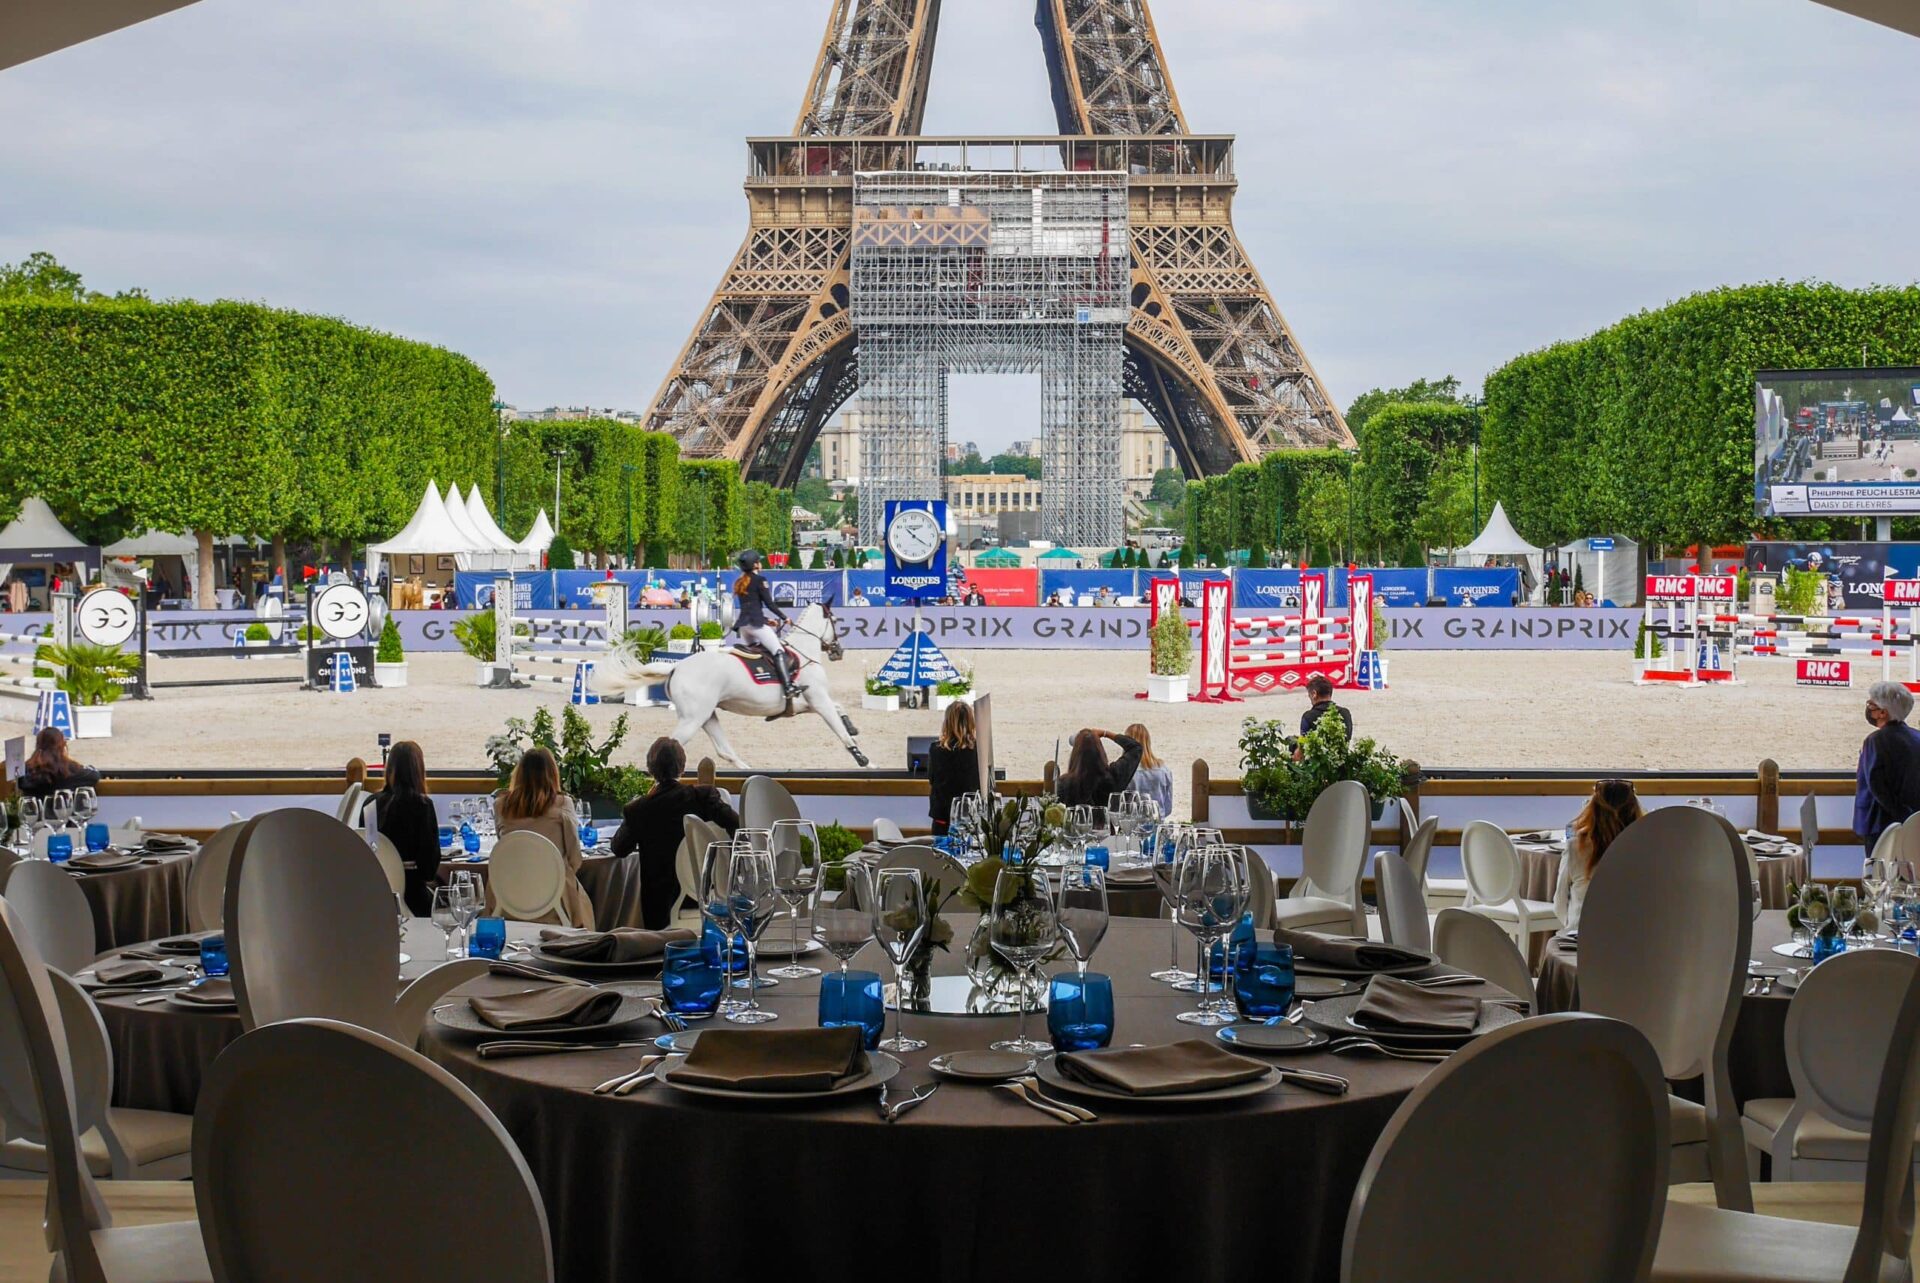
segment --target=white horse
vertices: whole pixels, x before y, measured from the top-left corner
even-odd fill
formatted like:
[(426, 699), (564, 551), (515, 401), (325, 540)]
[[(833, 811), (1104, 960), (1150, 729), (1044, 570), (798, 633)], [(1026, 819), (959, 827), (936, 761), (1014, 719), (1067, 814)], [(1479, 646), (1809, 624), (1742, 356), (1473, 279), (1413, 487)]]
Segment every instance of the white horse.
[[(673, 663), (641, 663), (616, 651), (595, 665), (594, 689), (604, 696), (621, 696), (633, 688), (665, 679), (668, 696), (680, 716), (672, 736), (685, 747), (703, 728), (717, 751), (740, 769), (751, 769), (727, 741), (717, 711), (772, 718), (786, 712), (787, 702), (778, 684), (758, 684), (738, 658), (725, 649), (699, 652)], [(786, 630), (787, 643), (799, 657), (795, 681), (803, 696), (795, 705), (803, 705), (824, 720), (861, 767), (870, 765), (855, 739), (858, 731), (833, 702), (823, 659), (839, 660), (843, 654), (830, 608), (811, 604)]]

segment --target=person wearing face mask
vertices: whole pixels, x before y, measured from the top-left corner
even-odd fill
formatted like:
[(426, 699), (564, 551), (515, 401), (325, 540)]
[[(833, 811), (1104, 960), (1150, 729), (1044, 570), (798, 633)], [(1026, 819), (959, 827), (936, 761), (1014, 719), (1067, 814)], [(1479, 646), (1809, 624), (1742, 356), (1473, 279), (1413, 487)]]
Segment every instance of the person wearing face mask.
[(1900, 683), (1881, 680), (1868, 688), (1864, 719), (1875, 729), (1863, 742), (1856, 773), (1856, 795), (1853, 830), (1861, 836), (1868, 857), (1884, 830), (1920, 811), (1920, 734), (1905, 722), (1914, 707), (1914, 695)]

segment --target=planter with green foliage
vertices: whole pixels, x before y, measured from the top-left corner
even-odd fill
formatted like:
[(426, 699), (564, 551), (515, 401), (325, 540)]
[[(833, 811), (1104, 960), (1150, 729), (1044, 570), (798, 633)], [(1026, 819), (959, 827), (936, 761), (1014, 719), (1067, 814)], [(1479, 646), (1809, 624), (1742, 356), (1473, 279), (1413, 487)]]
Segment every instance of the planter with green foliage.
[(1351, 779), (1363, 783), (1372, 801), (1374, 818), (1379, 819), (1387, 803), (1403, 795), (1405, 779), (1401, 761), (1370, 738), (1349, 738), (1345, 723), (1337, 714), (1328, 714), (1297, 739), (1287, 737), (1283, 722), (1244, 719), (1240, 741), (1243, 791), (1253, 818), (1304, 821), (1318, 795), (1334, 782)]
[(116, 647), (103, 646), (76, 640), (64, 646), (42, 646), (35, 655), (59, 671), (57, 687), (68, 694), (73, 709), (75, 738), (102, 738), (111, 736), (111, 707), (139, 677), (139, 658)]
[(382, 688), (399, 688), (407, 685), (407, 666), (401, 638), (394, 618), (390, 613), (385, 619), (378, 639), (374, 667), (375, 684)]
[(863, 708), (874, 711), (899, 712), (901, 691), (899, 687), (887, 682), (874, 678), (869, 678), (865, 681), (862, 704)]
[(541, 747), (552, 753), (558, 766), (563, 794), (584, 799), (593, 819), (617, 819), (626, 801), (649, 790), (650, 778), (638, 766), (613, 764), (612, 757), (628, 737), (628, 715), (618, 716), (604, 739), (596, 742), (591, 723), (572, 706), (563, 706), (558, 728), (550, 709), (538, 709), (530, 720), (509, 718), (502, 733), (488, 738), (484, 748), (502, 789), (510, 783), (513, 769), (529, 747)]
[(675, 623), (670, 629), (668, 635), (667, 649), (669, 653), (684, 655), (692, 652), (697, 635), (692, 625), (687, 623)]
[(1177, 600), (1163, 612), (1150, 630), (1150, 669), (1147, 697), (1151, 702), (1184, 703), (1188, 697), (1188, 677), (1192, 662), (1191, 632), (1181, 613)]
[[(256, 621), (248, 624), (242, 635), (242, 647), (248, 649), (260, 649), (270, 647), (273, 643), (272, 632), (265, 623)], [(263, 659), (269, 657), (263, 656), (253, 656), (254, 659)]]
[(717, 620), (705, 620), (698, 627), (699, 644), (702, 650), (720, 650), (724, 645), (724, 629)]
[(964, 673), (957, 673), (954, 679), (938, 683), (934, 689), (933, 709), (937, 712), (942, 712), (956, 701), (972, 702), (974, 690), (973, 674), (970, 670)]

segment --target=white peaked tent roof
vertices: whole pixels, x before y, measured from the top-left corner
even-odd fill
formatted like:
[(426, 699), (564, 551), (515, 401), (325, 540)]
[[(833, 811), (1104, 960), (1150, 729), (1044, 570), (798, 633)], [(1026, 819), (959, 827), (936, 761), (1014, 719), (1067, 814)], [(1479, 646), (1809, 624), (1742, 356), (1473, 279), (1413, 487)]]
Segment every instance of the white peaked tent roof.
[(1491, 515), (1480, 535), (1469, 545), (1456, 550), (1456, 554), (1476, 556), (1502, 556), (1539, 555), (1543, 549), (1529, 543), (1516, 532), (1504, 511), (1503, 505), (1497, 502)]
[(495, 547), (472, 523), (468, 516), (465, 501), (456, 482), (447, 492), (444, 503), (444, 511), (453, 528), (461, 534), (463, 541), (460, 550), (479, 552), (495, 551)]
[(177, 556), (186, 557), (198, 555), (198, 542), (194, 535), (150, 530), (131, 535), (104, 547), (102, 552), (106, 557)]
[(527, 535), (517, 546), (519, 551), (526, 553), (536, 558), (542, 557), (550, 549), (554, 536), (554, 530), (544, 509), (541, 508)]
[(497, 524), (481, 497), (476, 484), (468, 491), (465, 506), (466, 513), (470, 523), (478, 533), (487, 539), (490, 546), (497, 549), (516, 551), (518, 546)]
[(20, 550), (56, 550), (92, 548), (66, 529), (42, 498), (35, 496), (24, 499), (19, 516), (0, 531), (0, 552)]
[(386, 555), (419, 555), (466, 552), (473, 548), (470, 538), (455, 526), (435, 484), (431, 480), (417, 510), (402, 530), (389, 540), (368, 546), (369, 554)]

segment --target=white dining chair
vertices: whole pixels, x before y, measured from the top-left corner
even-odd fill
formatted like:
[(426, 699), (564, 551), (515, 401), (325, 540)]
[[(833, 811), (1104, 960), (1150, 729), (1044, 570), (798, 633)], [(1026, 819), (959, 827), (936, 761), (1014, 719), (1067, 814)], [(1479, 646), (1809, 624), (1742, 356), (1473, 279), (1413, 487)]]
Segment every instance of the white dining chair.
[(367, 794), (364, 786), (357, 782), (348, 783), (336, 806), (334, 818), (349, 827), (357, 826), (361, 800)]
[[(112, 1106), (113, 1056), (105, 1026), (95, 1005), (76, 980), (50, 967), (47, 973), (54, 992), (68, 1053), (74, 1096), (74, 1125), (81, 1134), (82, 1158), (93, 1177), (120, 1180), (172, 1180), (188, 1178), (191, 1171), (192, 1115)], [(10, 1128), (6, 1143), (0, 1147), (0, 1176), (46, 1177), (48, 1151), (25, 1133), (15, 1136)]]
[(96, 929), (92, 910), (73, 873), (43, 860), (24, 860), (9, 867), (0, 883), (0, 894), (15, 906), (47, 965), (71, 975), (86, 967), (96, 955)]
[(116, 1227), (83, 1158), (68, 1043), (52, 976), (12, 905), (0, 900), (0, 1052), (0, 1110), (9, 1134), (32, 1137), (44, 1146), (48, 1169), (47, 1240), (57, 1257), (52, 1277), (62, 1283), (198, 1283), (213, 1280), (198, 1220), (134, 1227)]
[[(1434, 1070), (1399, 1107), (1371, 1151), (1352, 1198), (1344, 1236), (1340, 1279), (1345, 1283), (1485, 1283), (1495, 1280), (1551, 1280), (1555, 1283), (1633, 1283), (1647, 1278), (1664, 1211), (1667, 1118), (1658, 1062), (1642, 1035), (1620, 1022), (1564, 1012), (1505, 1027), (1478, 1039)], [(1498, 1228), (1487, 1223), (1490, 1208), (1500, 1208)]]
[(889, 850), (876, 862), (875, 869), (911, 868), (920, 872), (923, 884), (930, 887), (935, 880), (940, 882), (943, 896), (952, 895), (966, 881), (966, 870), (957, 860), (925, 844), (906, 843)]
[(905, 835), (895, 822), (885, 817), (877, 817), (872, 821), (871, 830), (873, 839), (880, 842), (900, 843), (905, 841)]
[(1364, 937), (1368, 931), (1360, 888), (1368, 845), (1371, 802), (1365, 786), (1354, 780), (1342, 780), (1328, 786), (1313, 802), (1302, 830), (1303, 874), (1275, 906), (1274, 925), (1294, 930), (1333, 929), (1336, 933)]
[(217, 930), (222, 923), (226, 877), (234, 846), (244, 822), (227, 824), (213, 833), (200, 846), (193, 856), (189, 871), (186, 896), (187, 926), (192, 933)]
[(1483, 821), (1471, 821), (1462, 832), (1461, 846), (1462, 865), (1469, 891), (1465, 909), (1492, 919), (1513, 935), (1523, 951), (1533, 933), (1558, 931), (1564, 924), (1553, 903), (1528, 899), (1521, 894), (1522, 866), (1510, 836), (1499, 826)]
[(1423, 819), (1415, 819), (1405, 799), (1400, 799), (1403, 810), (1408, 819), (1409, 838), (1405, 846), (1399, 853), (1425, 894), (1432, 847), (1439, 825), (1439, 816), (1429, 816)]
[(1693, 806), (1674, 806), (1655, 809), (1625, 828), (1610, 845), (1589, 886), (1582, 915), (1578, 982), (1580, 1009), (1628, 1021), (1650, 1039), (1669, 1080), (1705, 1078), (1705, 1104), (1671, 1098), (1674, 1182), (1713, 1179), (1719, 1207), (1750, 1212), (1751, 1188), (1729, 1068), (1729, 1047), (1749, 973), (1753, 887), (1747, 873), (1745, 844), (1724, 818)]
[(413, 1046), (432, 1007), (456, 987), (488, 972), (485, 959), (462, 959), (438, 965), (396, 993), (397, 946), (394, 899), (380, 868), (359, 833), (320, 811), (290, 808), (266, 812), (249, 821), (237, 838), (230, 864), (223, 917), (232, 977), (242, 1023), (249, 1029), (283, 1020), (310, 1017), (344, 1020)]
[(1906, 991), (1920, 972), (1920, 958), (1894, 949), (1853, 950), (1828, 960), (1808, 973), (1792, 996), (1785, 1024), (1785, 1055), (1794, 1096), (1749, 1099), (1742, 1110), (1742, 1129), (1749, 1147), (1770, 1157), (1772, 1181), (1812, 1180), (1857, 1181), (1864, 1177), (1874, 1105), (1889, 1038)]
[(571, 923), (565, 907), (566, 865), (560, 850), (543, 835), (526, 831), (515, 831), (502, 836), (493, 848), (488, 864), (488, 898), (496, 913), (511, 921), (541, 922), (556, 914), (562, 926), (583, 927), (592, 923)]
[(796, 820), (802, 818), (798, 807), (791, 795), (779, 782), (767, 776), (757, 775), (748, 778), (743, 787), (742, 824), (745, 828), (770, 830), (775, 821), (786, 819)]
[(1479, 976), (1527, 1003), (1527, 1015), (1533, 1014), (1535, 1007), (1534, 983), (1526, 960), (1511, 937), (1494, 920), (1462, 908), (1445, 908), (1436, 916), (1433, 927), (1433, 950), (1440, 961), (1453, 968)]
[(1399, 855), (1393, 852), (1383, 851), (1374, 856), (1376, 896), (1383, 936), (1388, 943), (1424, 951), (1432, 949), (1432, 929), (1418, 879)]
[(1877, 1078), (1859, 1227), (1822, 1224), (1669, 1201), (1662, 1225), (1651, 1277), (1659, 1283), (1872, 1283), (1913, 1279), (1911, 1256), (1915, 1225), (1912, 1174), (1916, 1129), (1920, 1121), (1920, 975), (1910, 981), (1890, 1029)]
[(1241, 847), (1246, 863), (1250, 885), (1246, 912), (1251, 912), (1256, 929), (1266, 930), (1273, 928), (1278, 901), (1275, 879), (1271, 868), (1257, 850), (1251, 847)]
[(405, 867), (396, 844), (383, 833), (375, 833), (372, 850), (393, 895), (403, 895), (405, 888)]
[[(468, 1088), (420, 1054), (346, 1023), (303, 1018), (252, 1031), (221, 1052), (202, 1088), (194, 1140), (194, 1176), (211, 1272), (217, 1283), (336, 1283), (343, 1279), (496, 1279), (525, 1283), (552, 1283), (554, 1267), (544, 1205), (522, 1153), (494, 1115)], [(459, 1189), (475, 1213), (460, 1217), (458, 1230), (422, 1222), (413, 1197), (430, 1189)]]

